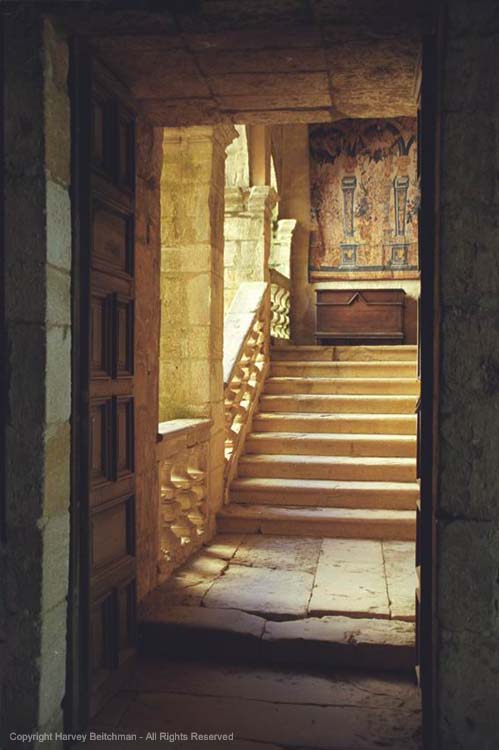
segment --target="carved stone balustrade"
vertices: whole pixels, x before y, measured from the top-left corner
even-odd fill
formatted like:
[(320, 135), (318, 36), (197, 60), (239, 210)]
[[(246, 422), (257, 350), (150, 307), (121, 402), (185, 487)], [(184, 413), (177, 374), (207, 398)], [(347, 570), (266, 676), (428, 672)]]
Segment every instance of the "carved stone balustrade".
[(269, 286), (266, 282), (246, 282), (241, 284), (224, 320), (224, 342), (225, 426), (225, 485), (226, 493), (244, 445), (245, 438), (251, 427), (252, 417), (267, 373), (269, 358), (270, 301)]
[(279, 339), (290, 339), (290, 280), (282, 274), (274, 269), (270, 271), (271, 285), (271, 315), (270, 334), (272, 338)]
[(289, 280), (291, 271), (291, 252), (293, 236), (297, 223), (296, 219), (279, 219), (276, 224), (273, 232), (270, 255), (269, 264), (270, 268), (277, 271)]
[(160, 546), (158, 565), (158, 582), (162, 581), (208, 538), (210, 530), (210, 520), (208, 512), (208, 487), (207, 472), (211, 419), (176, 419), (160, 423), (158, 431), (157, 454), (160, 500), (159, 504)]

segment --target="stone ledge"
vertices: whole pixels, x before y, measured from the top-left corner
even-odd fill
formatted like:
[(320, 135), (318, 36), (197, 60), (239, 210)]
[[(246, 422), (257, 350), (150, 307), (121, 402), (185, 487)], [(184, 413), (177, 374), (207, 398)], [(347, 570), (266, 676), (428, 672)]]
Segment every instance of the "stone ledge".
[(262, 304), (268, 286), (267, 282), (245, 282), (240, 285), (227, 313), (224, 318), (223, 369), (224, 385), (229, 382), (236, 363), (240, 358), (244, 343)]
[(160, 460), (180, 451), (183, 447), (189, 447), (198, 443), (208, 442), (210, 437), (210, 432), (213, 422), (211, 419), (175, 419), (159, 423), (157, 437), (157, 459)]

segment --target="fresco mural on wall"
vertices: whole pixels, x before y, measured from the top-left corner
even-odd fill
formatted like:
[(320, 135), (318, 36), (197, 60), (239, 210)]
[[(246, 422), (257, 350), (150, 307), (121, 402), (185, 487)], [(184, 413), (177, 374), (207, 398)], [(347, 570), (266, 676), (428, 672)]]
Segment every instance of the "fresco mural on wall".
[(312, 224), (310, 247), (310, 276), (312, 281), (331, 278), (395, 278), (416, 276), (418, 267), (417, 220), (419, 193), (417, 174), (416, 118), (404, 118), (386, 120), (372, 119), (344, 120), (329, 124), (314, 125), (309, 128), (310, 151)]

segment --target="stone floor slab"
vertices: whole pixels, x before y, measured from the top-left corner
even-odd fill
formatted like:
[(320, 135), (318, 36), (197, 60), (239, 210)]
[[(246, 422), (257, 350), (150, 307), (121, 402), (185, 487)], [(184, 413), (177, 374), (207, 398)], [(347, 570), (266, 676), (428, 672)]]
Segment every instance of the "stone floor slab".
[(390, 614), (385, 577), (381, 541), (328, 539), (323, 541), (311, 599), (309, 606), (309, 615), (314, 616), (337, 614), (358, 617), (372, 617), (389, 618)]
[(143, 622), (150, 624), (163, 625), (171, 627), (209, 631), (215, 631), (227, 634), (235, 634), (249, 636), (258, 639), (262, 636), (265, 624), (264, 618), (235, 609), (219, 608), (195, 608), (188, 606), (165, 606), (163, 601), (158, 601), (157, 606), (150, 605), (148, 610), (143, 617)]
[(418, 710), (420, 706), (420, 694), (414, 679), (397, 675), (341, 670), (330, 671), (326, 674), (318, 670), (298, 670), (287, 667), (251, 666), (239, 664), (222, 665), (214, 663), (195, 663), (182, 661), (168, 662), (152, 658), (139, 660), (136, 670), (128, 686), (131, 692), (172, 692), (180, 694), (219, 696), (229, 695), (250, 700), (256, 699), (284, 703), (311, 705), (361, 706), (372, 708)]
[(208, 550), (202, 549), (182, 566), (165, 582), (157, 590), (174, 605), (199, 605), (204, 596), (214, 582), (222, 573), (228, 565), (228, 561), (222, 557), (214, 554)]
[[(395, 717), (392, 710), (350, 707), (289, 705), (256, 700), (251, 702), (231, 697), (211, 697), (156, 693), (140, 693), (131, 704), (120, 722), (120, 729), (143, 733), (152, 730), (178, 732), (235, 733), (235, 743), (227, 743), (227, 747), (237, 747), (239, 742), (262, 742), (287, 747), (302, 747), (323, 750), (371, 750), (376, 746), (398, 750), (419, 750), (420, 746), (418, 736), (420, 719), (419, 712), (398, 710)], [(221, 748), (225, 745), (220, 742), (217, 747)]]
[(413, 671), (415, 664), (415, 633), (413, 624), (400, 621), (377, 619), (335, 617), (309, 618), (295, 621), (279, 622), (267, 622), (262, 640), (267, 647), (267, 657), (274, 662), (302, 664), (329, 665), (338, 669), (346, 666), (366, 669), (399, 670)]
[(217, 534), (211, 542), (204, 547), (204, 554), (225, 560), (231, 560), (241, 544), (245, 539), (245, 535), (223, 534)]
[(284, 570), (293, 570), (315, 574), (321, 547), (321, 539), (293, 537), (271, 537), (259, 535), (247, 535), (239, 547), (231, 563), (248, 566)]
[(408, 542), (383, 542), (383, 552), (384, 556), (391, 618), (409, 621), (415, 621), (415, 589), (416, 585), (415, 564), (415, 544)]
[(280, 619), (304, 617), (307, 611), (307, 607), (313, 583), (313, 574), (297, 571), (279, 570), (239, 565), (233, 563), (229, 566), (224, 575), (217, 579), (203, 599), (203, 606), (208, 607), (236, 609), (258, 614), (271, 618)]

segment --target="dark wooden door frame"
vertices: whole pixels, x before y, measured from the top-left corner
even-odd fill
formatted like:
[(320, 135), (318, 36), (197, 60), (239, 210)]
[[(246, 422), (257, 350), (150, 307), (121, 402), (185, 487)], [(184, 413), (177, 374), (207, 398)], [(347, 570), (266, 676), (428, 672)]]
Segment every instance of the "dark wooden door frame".
[(65, 700), (65, 724), (68, 732), (80, 731), (88, 726), (90, 685), (89, 624), (88, 618), (89, 602), (90, 555), (88, 545), (88, 517), (84, 510), (84, 503), (89, 491), (85, 457), (89, 451), (89, 432), (85, 417), (89, 409), (84, 396), (88, 393), (89, 371), (88, 303), (90, 286), (89, 258), (90, 236), (90, 182), (88, 165), (90, 161), (89, 133), (91, 112), (89, 106), (91, 85), (90, 54), (85, 40), (75, 37), (71, 40), (70, 59), (71, 138), (72, 270), (72, 412), (71, 435), (70, 581), (68, 601), (68, 633), (67, 688)]
[(421, 607), (418, 632), (420, 677), (422, 694), (423, 740), (425, 750), (437, 749), (437, 664), (438, 634), (436, 624), (437, 602), (437, 495), (438, 469), (438, 432), (440, 296), (439, 271), (439, 246), (440, 160), (441, 146), (440, 101), (442, 89), (442, 45), (444, 30), (444, 4), (430, 0), (427, 5), (427, 25), (423, 34), (420, 138), (421, 142), (421, 213), (420, 242), (421, 293), (420, 312), (420, 360), (421, 390), (419, 434), (419, 469), (421, 493), (421, 506), (419, 530), (420, 580)]

